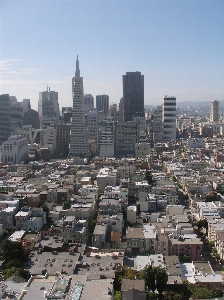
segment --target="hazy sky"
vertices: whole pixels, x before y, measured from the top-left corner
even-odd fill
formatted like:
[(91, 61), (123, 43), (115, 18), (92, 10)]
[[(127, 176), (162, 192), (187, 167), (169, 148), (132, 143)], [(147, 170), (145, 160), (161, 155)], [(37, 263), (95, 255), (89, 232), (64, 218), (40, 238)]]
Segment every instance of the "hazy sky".
[(60, 107), (65, 106), (72, 106), (71, 80), (75, 73), (75, 67), (76, 55), (79, 55), (81, 75), (84, 79), (84, 93), (95, 95), (100, 94), (108, 94), (110, 98), (110, 103), (118, 103), (122, 95), (122, 75), (129, 71), (140, 71), (145, 77), (145, 104), (160, 105), (164, 95), (176, 96), (178, 101), (210, 101), (214, 99), (224, 100), (224, 0), (118, 0), (94, 0), (90, 1), (84, 0), (0, 0), (0, 94), (6, 93), (16, 96), (19, 102), (24, 98), (30, 98), (32, 107), (36, 110), (40, 91), (45, 91), (48, 84), (52, 90), (58, 91)]

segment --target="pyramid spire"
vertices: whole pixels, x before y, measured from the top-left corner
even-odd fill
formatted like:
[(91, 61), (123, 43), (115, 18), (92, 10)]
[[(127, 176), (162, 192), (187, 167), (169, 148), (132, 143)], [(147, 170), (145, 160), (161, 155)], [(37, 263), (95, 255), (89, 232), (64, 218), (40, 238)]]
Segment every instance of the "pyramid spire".
[(80, 77), (80, 73), (79, 64), (78, 56), (77, 54), (76, 66), (75, 77)]

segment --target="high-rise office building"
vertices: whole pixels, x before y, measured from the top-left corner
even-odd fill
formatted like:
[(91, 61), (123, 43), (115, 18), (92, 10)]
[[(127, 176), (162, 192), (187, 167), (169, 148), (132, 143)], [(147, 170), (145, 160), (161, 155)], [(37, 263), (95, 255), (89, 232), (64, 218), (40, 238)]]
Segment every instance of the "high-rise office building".
[(50, 126), (56, 122), (60, 121), (59, 120), (60, 113), (59, 112), (58, 94), (59, 93), (54, 91), (50, 91), (50, 87), (49, 90), (47, 87), (47, 91), (41, 92), (39, 93), (38, 110), (39, 115), (40, 119), (40, 127), (44, 129), (45, 128)]
[(86, 94), (84, 97), (84, 110), (87, 114), (87, 112), (95, 110), (94, 109), (94, 99), (92, 95), (90, 94)]
[(165, 141), (176, 140), (176, 97), (172, 96), (171, 97), (167, 96), (166, 95), (163, 99), (162, 109), (162, 113), (163, 133), (163, 140)]
[(108, 116), (109, 112), (109, 96), (107, 95), (97, 95), (96, 98), (96, 108), (98, 112), (101, 111), (107, 112), (106, 113)]
[(72, 120), (71, 125), (70, 146), (69, 153), (71, 156), (78, 157), (88, 157), (87, 137), (85, 116), (84, 109), (84, 98), (83, 81), (83, 77), (80, 77), (80, 73), (78, 57), (77, 55), (75, 77), (72, 78), (72, 85), (73, 105)]
[(219, 101), (215, 100), (214, 99), (211, 103), (210, 116), (210, 121), (213, 122), (219, 122)]
[(115, 122), (115, 155), (117, 158), (122, 157), (134, 157), (135, 155), (135, 147), (136, 143), (139, 143), (139, 122), (131, 121), (127, 121), (129, 122)]
[(39, 115), (38, 112), (32, 109), (30, 109), (24, 113), (23, 121), (23, 125), (32, 125), (33, 128), (37, 129), (41, 128), (40, 127)]
[(133, 115), (137, 113), (144, 113), (144, 75), (141, 75), (141, 72), (126, 72), (126, 75), (123, 75), (123, 90), (124, 112), (124, 121), (133, 121)]
[(10, 106), (9, 95), (7, 94), (3, 94), (1, 95), (0, 96), (0, 144), (1, 144), (7, 140), (10, 135)]
[(115, 143), (115, 135), (114, 118), (109, 116), (102, 121), (98, 122), (98, 152), (100, 157), (114, 157)]
[(22, 102), (11, 102), (10, 107), (10, 118), (11, 134), (14, 135), (15, 133), (16, 128), (21, 128), (23, 124), (23, 111)]
[(163, 138), (163, 133), (162, 116), (162, 105), (158, 106), (157, 107), (153, 112), (152, 119), (152, 135), (153, 141), (154, 143), (161, 142), (162, 142)]
[(89, 140), (93, 140), (97, 141), (98, 131), (98, 112), (96, 111), (90, 111), (88, 112), (87, 113), (87, 120), (88, 134), (88, 138)]

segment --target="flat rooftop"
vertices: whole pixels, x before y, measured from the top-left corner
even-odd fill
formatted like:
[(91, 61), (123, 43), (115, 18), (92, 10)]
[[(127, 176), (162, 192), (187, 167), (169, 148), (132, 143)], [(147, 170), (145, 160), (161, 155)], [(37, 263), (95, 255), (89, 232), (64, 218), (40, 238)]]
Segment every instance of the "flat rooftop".
[(38, 274), (42, 274), (42, 270), (47, 270), (47, 273), (50, 274), (54, 275), (63, 271), (67, 271), (65, 272), (69, 275), (72, 275), (73, 273), (79, 258), (80, 253), (75, 253), (71, 255), (67, 252), (59, 252), (55, 255), (52, 254), (52, 252), (41, 252), (43, 253), (39, 254), (36, 252), (31, 252), (35, 254), (34, 255), (31, 259), (31, 260), (24, 264), (23, 267), (28, 270), (31, 274), (35, 275)]

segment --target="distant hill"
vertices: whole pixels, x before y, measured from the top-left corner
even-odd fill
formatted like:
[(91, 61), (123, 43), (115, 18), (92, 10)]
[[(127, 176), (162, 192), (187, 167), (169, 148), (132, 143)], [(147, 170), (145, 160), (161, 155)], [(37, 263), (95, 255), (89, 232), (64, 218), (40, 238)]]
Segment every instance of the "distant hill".
[[(177, 107), (181, 108), (182, 106), (182, 108), (191, 107), (199, 107), (201, 106), (206, 107), (210, 107), (210, 105), (211, 101), (202, 101), (196, 102), (190, 101), (186, 101), (178, 102), (177, 100)], [(156, 108), (158, 106), (156, 105), (145, 105), (144, 107), (150, 110), (152, 109), (152, 110)], [(219, 101), (220, 103), (220, 107), (224, 107), (224, 100)]]
[[(182, 102), (177, 102), (177, 107), (196, 107), (194, 106), (198, 107), (203, 106), (203, 107), (207, 106), (211, 107), (210, 106), (211, 101), (202, 101), (198, 102), (188, 101), (184, 101)], [(222, 101), (218, 101), (220, 102), (220, 106), (223, 107), (224, 105), (224, 100), (220, 100)]]

